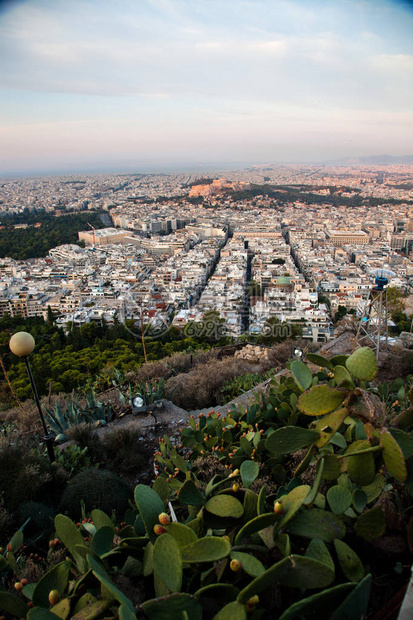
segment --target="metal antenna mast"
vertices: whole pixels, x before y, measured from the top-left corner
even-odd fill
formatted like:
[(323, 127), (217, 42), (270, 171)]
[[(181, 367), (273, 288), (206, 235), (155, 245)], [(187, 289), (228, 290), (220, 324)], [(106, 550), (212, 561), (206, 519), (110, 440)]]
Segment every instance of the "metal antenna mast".
[(379, 358), (381, 344), (384, 340), (386, 346), (388, 341), (388, 316), (387, 293), (387, 286), (390, 278), (397, 275), (392, 271), (383, 268), (372, 270), (369, 274), (375, 276), (375, 286), (372, 287), (363, 309), (360, 314), (360, 321), (356, 337), (357, 346), (365, 346), (368, 342), (372, 343), (377, 359)]

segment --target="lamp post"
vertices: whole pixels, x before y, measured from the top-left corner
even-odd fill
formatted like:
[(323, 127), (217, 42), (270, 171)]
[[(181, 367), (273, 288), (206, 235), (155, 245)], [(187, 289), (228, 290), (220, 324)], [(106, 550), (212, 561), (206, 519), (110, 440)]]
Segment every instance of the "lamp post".
[(44, 434), (43, 439), (46, 445), (48, 455), (50, 462), (54, 462), (55, 458), (52, 437), (47, 428), (42, 410), (36, 386), (28, 358), (34, 349), (35, 345), (35, 341), (31, 334), (24, 332), (18, 332), (12, 336), (9, 342), (10, 350), (17, 356), (24, 359), (27, 371), (31, 384), (35, 399), (42, 423)]

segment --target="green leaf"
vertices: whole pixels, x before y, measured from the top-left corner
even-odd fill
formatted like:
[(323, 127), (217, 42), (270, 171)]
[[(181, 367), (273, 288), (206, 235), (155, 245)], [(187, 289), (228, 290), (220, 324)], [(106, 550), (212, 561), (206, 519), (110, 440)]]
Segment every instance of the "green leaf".
[(183, 565), (181, 551), (177, 541), (170, 534), (162, 534), (156, 541), (153, 551), (153, 566), (158, 575), (171, 592), (179, 592), (182, 585)]
[(220, 537), (209, 536), (197, 540), (181, 549), (183, 562), (186, 563), (211, 562), (217, 561), (227, 557), (230, 552), (231, 548), (229, 541)]
[(243, 506), (240, 501), (231, 495), (221, 494), (222, 495), (217, 495), (208, 500), (205, 505), (205, 509), (216, 516), (225, 517), (240, 518), (244, 512)]
[(247, 460), (241, 464), (240, 471), (241, 477), (244, 487), (249, 488), (258, 476), (259, 474), (259, 466), (255, 461)]
[(341, 569), (348, 580), (352, 582), (357, 582), (362, 580), (365, 573), (363, 565), (357, 554), (344, 542), (338, 539), (334, 540), (334, 544)]
[(70, 571), (73, 562), (66, 560), (54, 566), (46, 573), (43, 576), (37, 584), (33, 592), (32, 601), (34, 606), (37, 606), (49, 608), (50, 604), (48, 598), (49, 594), (51, 590), (57, 590), (61, 597), (67, 588)]
[(276, 455), (283, 455), (293, 453), (303, 448), (308, 446), (318, 440), (320, 436), (318, 432), (295, 426), (285, 426), (276, 430), (267, 438), (265, 446), (267, 450)]
[(302, 393), (298, 401), (298, 409), (306, 415), (317, 416), (323, 415), (335, 410), (342, 404), (346, 396), (346, 393), (337, 389), (332, 388), (324, 384), (313, 386), (309, 391)]
[(186, 480), (179, 491), (178, 495), (178, 499), (181, 503), (189, 505), (198, 506), (203, 506), (205, 502), (205, 498), (204, 496), (192, 480)]
[(159, 523), (158, 515), (164, 512), (164, 504), (157, 493), (147, 486), (141, 484), (136, 486), (134, 493), (136, 504), (144, 523), (147, 534), (152, 541), (156, 541), (156, 536), (153, 530), (154, 526)]
[(377, 373), (378, 369), (376, 357), (373, 351), (367, 347), (362, 347), (354, 351), (346, 361), (346, 367), (354, 377), (362, 381), (371, 381)]
[(312, 375), (310, 371), (306, 365), (302, 362), (298, 360), (294, 360), (291, 365), (291, 371), (293, 375), (295, 381), (300, 389), (303, 391), (307, 390), (312, 384)]

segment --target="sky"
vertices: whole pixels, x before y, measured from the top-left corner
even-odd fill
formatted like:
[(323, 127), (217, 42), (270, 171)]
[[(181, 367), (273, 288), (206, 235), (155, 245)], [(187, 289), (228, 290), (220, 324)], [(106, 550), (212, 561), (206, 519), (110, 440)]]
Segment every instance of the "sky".
[(318, 162), (363, 155), (413, 155), (413, 2), (395, 0), (77, 0), (0, 0), (0, 175), (44, 173), (197, 170), (267, 163)]

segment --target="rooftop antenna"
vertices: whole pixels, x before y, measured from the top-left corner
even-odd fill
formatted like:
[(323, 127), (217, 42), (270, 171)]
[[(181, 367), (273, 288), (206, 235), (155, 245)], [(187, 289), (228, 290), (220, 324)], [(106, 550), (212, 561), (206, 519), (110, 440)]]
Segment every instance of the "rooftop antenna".
[(375, 277), (375, 285), (370, 289), (369, 294), (363, 309), (360, 313), (360, 320), (356, 338), (357, 346), (365, 346), (368, 342), (372, 343), (377, 359), (379, 358), (381, 344), (384, 340), (387, 347), (388, 339), (388, 318), (387, 287), (390, 278), (396, 275), (393, 271), (383, 268), (378, 268), (369, 272), (370, 275)]

